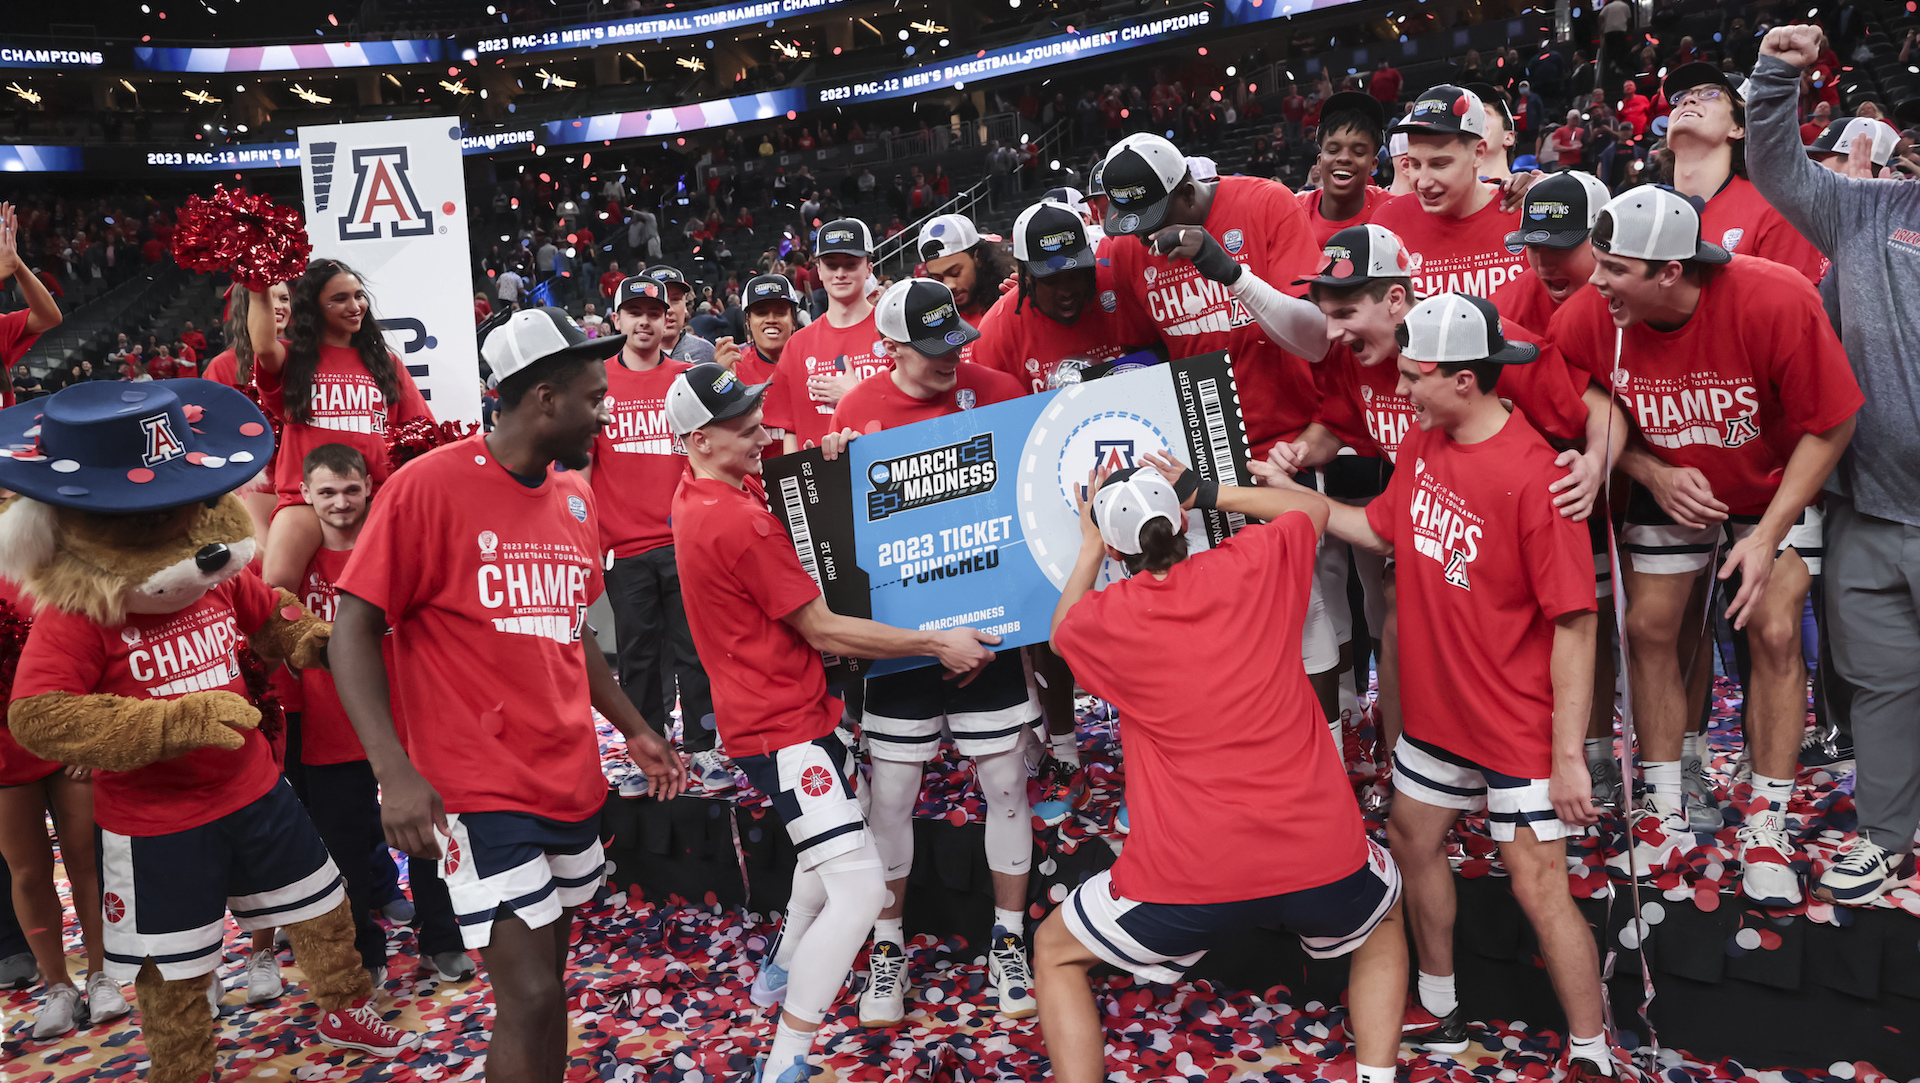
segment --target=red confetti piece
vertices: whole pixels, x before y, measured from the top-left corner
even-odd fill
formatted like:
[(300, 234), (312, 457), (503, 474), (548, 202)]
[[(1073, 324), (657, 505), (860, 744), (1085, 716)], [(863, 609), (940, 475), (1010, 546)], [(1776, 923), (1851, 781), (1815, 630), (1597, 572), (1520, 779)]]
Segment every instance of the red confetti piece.
[(281, 617), (290, 622), (298, 621), (306, 615), (306, 611), (298, 604), (289, 604), (282, 607), (279, 612)]
[(143, 467), (129, 470), (126, 475), (128, 480), (137, 484), (142, 484), (152, 481), (156, 474), (150, 469)]
[(184, 418), (190, 423), (198, 423), (204, 418), (204, 407), (198, 404), (184, 404), (183, 409)]
[(245, 422), (239, 426), (238, 432), (242, 435), (248, 437), (255, 437), (260, 435), (265, 431), (265, 427), (261, 424), (257, 422)]

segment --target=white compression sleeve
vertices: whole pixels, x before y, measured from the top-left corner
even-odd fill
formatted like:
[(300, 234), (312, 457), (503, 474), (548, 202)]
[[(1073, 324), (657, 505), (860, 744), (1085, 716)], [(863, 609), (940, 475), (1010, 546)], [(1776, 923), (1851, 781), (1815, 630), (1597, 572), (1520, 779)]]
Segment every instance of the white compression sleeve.
[(1268, 338), (1288, 351), (1316, 363), (1323, 359), (1329, 346), (1325, 317), (1312, 302), (1286, 294), (1247, 270), (1228, 288), (1229, 292), (1244, 304)]
[(826, 905), (802, 936), (792, 954), (787, 995), (783, 1010), (808, 1023), (821, 1023), (839, 994), (854, 961), (882, 907), (885, 890), (878, 854), (870, 838), (863, 847), (825, 860), (812, 869), (795, 875), (795, 890), (798, 894), (802, 877), (817, 878), (823, 885)]
[(985, 847), (989, 868), (994, 872), (1017, 875), (1028, 872), (1033, 849), (1031, 813), (1027, 795), (1026, 756), (1021, 748), (974, 758), (975, 774), (986, 804)]
[(917, 762), (901, 762), (875, 756), (870, 759), (868, 828), (875, 840), (887, 880), (903, 879), (908, 875), (914, 859), (913, 811), (923, 782), (924, 764)]

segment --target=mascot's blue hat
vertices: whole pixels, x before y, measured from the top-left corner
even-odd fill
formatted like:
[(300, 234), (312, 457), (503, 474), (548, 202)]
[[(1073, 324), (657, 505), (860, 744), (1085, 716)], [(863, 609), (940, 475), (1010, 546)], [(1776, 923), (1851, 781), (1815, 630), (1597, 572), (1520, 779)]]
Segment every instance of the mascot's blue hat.
[(72, 385), (50, 396), (0, 411), (0, 485), (47, 504), (105, 513), (142, 513), (212, 499), (239, 487), (262, 470), (271, 458), (275, 442), (265, 416), (244, 393), (210, 380), (191, 378), (136, 383), (99, 381)]

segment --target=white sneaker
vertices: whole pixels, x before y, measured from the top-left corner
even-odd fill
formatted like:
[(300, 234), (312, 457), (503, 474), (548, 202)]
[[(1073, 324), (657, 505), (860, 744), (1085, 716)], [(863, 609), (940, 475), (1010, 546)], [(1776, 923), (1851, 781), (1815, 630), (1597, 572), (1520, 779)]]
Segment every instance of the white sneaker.
[(102, 970), (91, 972), (87, 984), (86, 999), (90, 1024), (96, 1025), (129, 1015), (130, 1008), (118, 983)]
[(1037, 1002), (1033, 996), (1033, 978), (1023, 939), (1019, 935), (996, 928), (996, 935), (988, 954), (988, 978), (998, 994), (1000, 1015), (1012, 1019), (1027, 1018), (1037, 1013)]
[(1609, 868), (1623, 875), (1632, 875), (1636, 869), (1642, 879), (1651, 879), (1677, 854), (1691, 848), (1692, 836), (1685, 820), (1677, 809), (1670, 808), (1656, 796), (1648, 795), (1642, 805), (1630, 813), (1627, 845), (1609, 857), (1607, 863)]
[(1880, 846), (1864, 836), (1858, 836), (1849, 842), (1838, 855), (1834, 864), (1821, 876), (1815, 894), (1828, 902), (1852, 906), (1869, 906), (1897, 882), (1896, 870), (1902, 856)]
[(692, 753), (690, 757), (689, 773), (707, 793), (724, 792), (736, 788), (733, 772), (723, 754), (716, 749)]
[(900, 945), (881, 940), (869, 957), (869, 980), (861, 995), (859, 1005), (859, 1020), (862, 1027), (879, 1028), (898, 1026), (904, 1021), (904, 1001), (906, 989), (906, 958)]
[(285, 990), (277, 954), (256, 950), (251, 957), (246, 974), (245, 1004), (252, 1005), (265, 1003), (279, 998)]
[(54, 986), (44, 994), (34, 1020), (32, 1035), (34, 1039), (45, 1039), (60, 1036), (74, 1029), (81, 1000), (80, 991), (71, 984), (62, 983)]
[(1769, 808), (1753, 814), (1737, 831), (1738, 857), (1743, 866), (1742, 889), (1747, 897), (1763, 905), (1785, 907), (1797, 905), (1803, 898), (1797, 872), (1792, 867), (1793, 844), (1788, 834), (1785, 814), (1777, 809)]
[(458, 982), (468, 980), (475, 975), (477, 968), (470, 956), (463, 952), (444, 952), (431, 956), (431, 964), (439, 981), (446, 982)]
[(225, 990), (220, 974), (217, 970), (209, 975), (209, 983), (207, 991), (207, 999), (213, 1015), (217, 1020)]

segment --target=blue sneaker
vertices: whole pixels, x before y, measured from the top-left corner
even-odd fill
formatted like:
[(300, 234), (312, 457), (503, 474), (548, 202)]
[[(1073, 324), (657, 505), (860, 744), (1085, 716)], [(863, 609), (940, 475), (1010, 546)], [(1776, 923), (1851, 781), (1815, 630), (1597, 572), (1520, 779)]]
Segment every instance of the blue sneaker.
[(750, 990), (750, 1001), (761, 1008), (770, 1008), (782, 1003), (786, 995), (788, 983), (788, 972), (779, 966), (769, 956), (753, 980)]
[(736, 787), (734, 775), (723, 754), (716, 749), (692, 753), (687, 774), (708, 794), (728, 792)]
[(1041, 799), (1033, 804), (1032, 811), (1046, 826), (1054, 826), (1065, 820), (1074, 810), (1085, 807), (1090, 797), (1083, 772), (1079, 768), (1049, 755), (1039, 768), (1038, 775), (1044, 785)]
[(766, 1074), (770, 1066), (767, 1056), (763, 1054), (758, 1058), (754, 1078), (757, 1083), (805, 1083), (811, 1075), (804, 1056), (797, 1056), (776, 1078)]
[(1128, 808), (1123, 803), (1115, 819), (1115, 829), (1119, 834), (1126, 835), (1130, 833), (1130, 826)]

